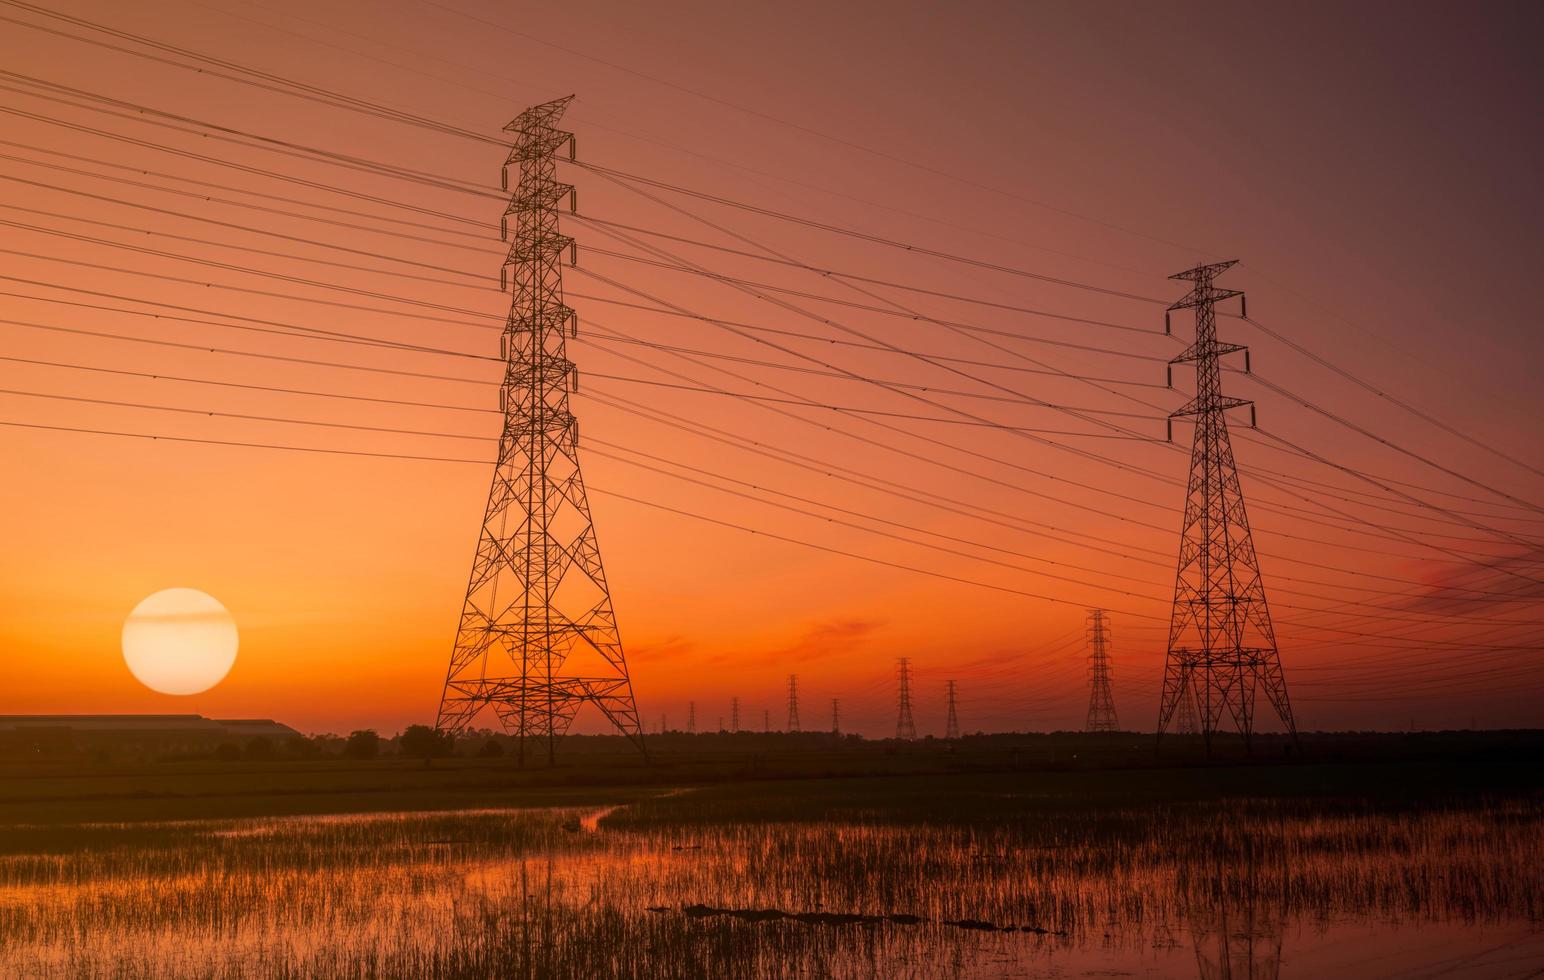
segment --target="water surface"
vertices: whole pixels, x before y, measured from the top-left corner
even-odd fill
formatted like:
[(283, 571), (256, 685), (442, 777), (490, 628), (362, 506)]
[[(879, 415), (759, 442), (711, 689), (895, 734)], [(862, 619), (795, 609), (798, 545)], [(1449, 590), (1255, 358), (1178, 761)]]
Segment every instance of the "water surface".
[(1544, 807), (1531, 796), (1403, 806), (1320, 799), (1239, 799), (1113, 808), (1010, 791), (971, 798), (961, 813), (930, 798), (867, 796), (846, 806), (811, 803), (806, 814), (775, 783), (733, 795), (688, 791), (622, 807), (386, 814), (7, 829), (0, 861), (0, 975), (26, 977), (204, 976), (687, 977), (829, 976), (834, 977), (1524, 977), (1544, 972)]

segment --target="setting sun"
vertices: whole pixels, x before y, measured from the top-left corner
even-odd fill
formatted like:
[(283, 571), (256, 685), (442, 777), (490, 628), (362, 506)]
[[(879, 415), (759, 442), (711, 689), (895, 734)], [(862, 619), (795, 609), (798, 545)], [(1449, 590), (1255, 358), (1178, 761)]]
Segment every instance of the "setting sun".
[(122, 644), (125, 662), (135, 677), (146, 686), (163, 694), (188, 695), (205, 692), (223, 680), (235, 662), (239, 638), (233, 618), (219, 601), (198, 589), (172, 588), (154, 593), (138, 604), (124, 621)]

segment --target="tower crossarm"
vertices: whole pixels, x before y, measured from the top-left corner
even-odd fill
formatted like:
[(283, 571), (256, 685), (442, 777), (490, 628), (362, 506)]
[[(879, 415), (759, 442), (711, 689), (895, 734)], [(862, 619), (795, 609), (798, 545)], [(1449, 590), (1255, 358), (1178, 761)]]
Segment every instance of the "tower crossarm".
[(571, 207), (575, 197), (573, 185), (553, 180), (535, 181), (530, 187), (521, 186), (511, 197), (504, 213), (506, 218), (521, 212), (553, 209), (565, 198), (570, 199)]
[(569, 252), (571, 263), (576, 250), (574, 238), (556, 233), (551, 233), (527, 237), (519, 237), (512, 243), (503, 265), (522, 264), (528, 265), (534, 262), (545, 262), (554, 261), (565, 252)]
[(515, 139), (505, 165), (506, 169), (511, 165), (551, 157), (566, 144), (569, 148), (570, 160), (574, 159), (573, 133), (557, 129), (555, 125), (573, 99), (571, 95), (527, 109), (504, 127), (505, 131), (515, 134)]
[(539, 352), (528, 361), (518, 361), (509, 365), (506, 377), (509, 383), (518, 384), (567, 385), (575, 370), (574, 362), (564, 357)]
[(1210, 284), (1219, 275), (1237, 264), (1239, 260), (1225, 260), (1220, 262), (1199, 265), (1190, 269), (1171, 275), (1168, 279)]
[(1197, 362), (1209, 357), (1215, 357), (1248, 350), (1246, 345), (1213, 341), (1208, 347), (1202, 348), (1198, 343), (1193, 343), (1178, 355), (1170, 359), (1169, 365)]
[[(532, 332), (540, 334), (550, 330), (567, 327), (571, 336), (576, 318), (575, 310), (562, 303), (543, 304), (539, 309), (524, 311), (511, 311), (506, 320), (506, 331), (511, 332)], [(507, 357), (507, 350), (503, 355)]]
[(1204, 404), (1198, 399), (1193, 398), (1178, 410), (1170, 413), (1170, 418), (1176, 418), (1198, 416), (1214, 410), (1225, 410), (1242, 407), (1249, 407), (1255, 403), (1251, 400), (1241, 399), (1229, 396), (1217, 396)]
[(1220, 289), (1207, 282), (1200, 282), (1189, 293), (1168, 307), (1169, 311), (1198, 308), (1207, 305), (1214, 305), (1223, 300), (1243, 295), (1241, 290)]

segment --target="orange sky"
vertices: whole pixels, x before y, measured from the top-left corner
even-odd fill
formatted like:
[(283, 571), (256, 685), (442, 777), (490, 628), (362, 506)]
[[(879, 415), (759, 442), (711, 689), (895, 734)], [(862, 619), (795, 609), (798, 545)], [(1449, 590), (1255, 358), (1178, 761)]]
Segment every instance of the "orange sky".
[[(1163, 416), (1184, 398), (1164, 385), (1162, 306), (1182, 293), (1165, 276), (1205, 259), (1241, 257), (1228, 279), (1260, 323), (1496, 451), (1424, 421), (1232, 316), (1220, 321), (1224, 338), (1249, 344), (1258, 376), (1474, 483), (1358, 434), (1235, 372), (1228, 391), (1258, 401), (1262, 429), (1401, 487), (1417, 504), (1238, 429), (1234, 439), (1300, 728), (1538, 724), (1540, 479), (1537, 304), (1539, 75), (1520, 39), (1536, 35), (1537, 14), (1519, 10), (1478, 23), (1432, 5), (1396, 25), (1332, 11), (1141, 10), (1130, 7), (863, 5), (540, 6), (516, 11), (476, 0), (361, 5), (69, 2), (68, 13), (493, 136), (524, 106), (571, 92), (580, 160), (894, 239), (1164, 302), (1146, 302), (940, 261), (651, 189), (717, 229), (580, 168), (566, 167), (584, 216), (749, 250), (746, 238), (815, 265), (999, 305), (866, 286), (879, 300), (809, 272), (655, 239), (654, 244), (722, 273), (867, 306), (894, 302), (992, 335), (784, 294), (781, 308), (714, 281), (598, 253), (637, 253), (598, 224), (567, 218), (581, 261), (564, 280), (580, 316), (578, 413), (598, 533), (646, 726), (682, 723), (690, 699), (704, 728), (741, 698), (743, 724), (782, 720), (787, 673), (798, 671), (805, 727), (820, 727), (840, 696), (845, 726), (877, 735), (893, 728), (894, 658), (914, 660), (919, 729), (942, 731), (944, 679), (959, 679), (964, 729), (1080, 727), (1086, 705), (1084, 608), (1111, 608), (1117, 710), (1128, 728), (1154, 724), (1187, 455), (1163, 443)], [(0, 326), (5, 356), (0, 421), (210, 439), (491, 461), (495, 364), (233, 328), (289, 324), (490, 355), (509, 299), (497, 289), (500, 147), (343, 110), (3, 22), (3, 125)], [(305, 730), (391, 729), (433, 717), (487, 488), (490, 465), (301, 453), (2, 427), (0, 645), (14, 667), (0, 711), (182, 711), (279, 718)], [(179, 699), (142, 689), (122, 663), (122, 617), (148, 593), (174, 585), (208, 590), (236, 616), (243, 648), (226, 682), (204, 695)], [(872, 385), (801, 371), (812, 363), (706, 323), (604, 303), (631, 297), (597, 275), (696, 313), (825, 339), (759, 336), (863, 376), (929, 388), (931, 406)], [(466, 194), (333, 165), (300, 151), (224, 139), (205, 123), (483, 186)], [(943, 419), (953, 407), (1026, 431), (762, 403), (641, 383), (678, 382)], [(813, 550), (608, 496), (604, 490), (885, 561), (1050, 598), (1032, 598)], [(641, 417), (657, 411), (814, 461), (806, 468)], [(956, 362), (964, 377), (891, 352), (829, 343), (846, 329)], [(363, 431), (85, 402), (81, 398), (432, 433)], [(168, 128), (137, 112), (35, 87), (38, 79), (189, 118)], [(416, 407), (170, 380), (165, 376), (464, 407)], [(135, 50), (139, 46), (7, 6), (0, 15)], [(1146, 442), (1002, 394), (1092, 410)], [(713, 482), (729, 476), (751, 500), (630, 464), (627, 459)], [(618, 334), (715, 355), (698, 362), (615, 339)], [(800, 496), (813, 518), (764, 503), (767, 490)], [(354, 370), (315, 361), (448, 376), (446, 381)], [(167, 312), (224, 326), (124, 313)]]

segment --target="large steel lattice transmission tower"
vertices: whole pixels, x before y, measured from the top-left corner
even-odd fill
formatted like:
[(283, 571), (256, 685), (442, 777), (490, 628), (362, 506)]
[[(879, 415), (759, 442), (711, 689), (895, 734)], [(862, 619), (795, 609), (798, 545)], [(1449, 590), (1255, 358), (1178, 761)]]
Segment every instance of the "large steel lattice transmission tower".
[(1105, 610), (1096, 608), (1089, 611), (1087, 620), (1088, 638), (1090, 650), (1090, 697), (1085, 730), (1089, 732), (1120, 731), (1112, 693), (1108, 646), (1108, 620)]
[(578, 378), (565, 346), (576, 329), (575, 313), (563, 300), (562, 259), (575, 243), (559, 231), (557, 207), (574, 189), (556, 179), (556, 153), (566, 145), (573, 155), (572, 134), (555, 128), (572, 96), (529, 108), (504, 128), (515, 136), (503, 173), (506, 188), (512, 166), (519, 176), (502, 223), (514, 236), (500, 278), (512, 292), (512, 304), (500, 342), (506, 370), (499, 394), (504, 417), (495, 469), (437, 720), (438, 729), (459, 733), (485, 707), (492, 706), (505, 729), (517, 735), (523, 763), (526, 737), (546, 739), (550, 761), (557, 737), (568, 729), (581, 707), (591, 704), (643, 751), (641, 726), (580, 469), (577, 422), (568, 404)]
[(1244, 303), (1241, 291), (1217, 288), (1215, 278), (1236, 263), (1229, 261), (1195, 267), (1170, 278), (1190, 282), (1193, 288), (1169, 309), (1194, 311), (1195, 341), (1170, 363), (1170, 383), (1174, 364), (1193, 364), (1196, 377), (1196, 395), (1170, 417), (1171, 436), (1173, 418), (1190, 419), (1194, 424), (1194, 440), (1185, 506), (1158, 731), (1160, 738), (1187, 697), (1193, 698), (1208, 751), (1225, 715), (1248, 743), (1253, 729), (1256, 692), (1261, 688), (1290, 734), (1296, 731), (1227, 427), (1226, 411), (1254, 403), (1222, 394), (1220, 356), (1244, 350), (1248, 371), (1247, 349), (1216, 339), (1216, 303), (1236, 296)]

